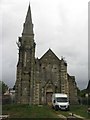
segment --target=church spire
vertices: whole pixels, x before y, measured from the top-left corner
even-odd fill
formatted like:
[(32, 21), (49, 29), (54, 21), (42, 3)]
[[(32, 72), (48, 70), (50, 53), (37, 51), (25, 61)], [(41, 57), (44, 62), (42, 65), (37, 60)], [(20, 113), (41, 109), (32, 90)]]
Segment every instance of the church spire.
[(33, 33), (33, 29), (32, 18), (31, 14), (30, 3), (29, 5), (26, 17), (23, 29), (23, 33), (21, 34), (26, 35), (32, 35)]
[(29, 5), (26, 17), (26, 22), (31, 22), (32, 23), (31, 13), (30, 4), (29, 2)]

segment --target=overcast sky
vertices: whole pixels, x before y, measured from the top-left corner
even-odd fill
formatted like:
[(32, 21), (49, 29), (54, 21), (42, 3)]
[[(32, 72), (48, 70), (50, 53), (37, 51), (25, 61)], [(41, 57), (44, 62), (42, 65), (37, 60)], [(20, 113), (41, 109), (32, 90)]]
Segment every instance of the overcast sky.
[(29, 1), (30, 1), (31, 10), (32, 14), (32, 19), (34, 26), (34, 32), (35, 36), (34, 37), (36, 44), (36, 57), (41, 57), (50, 47), (58, 57), (61, 58), (61, 56), (65, 57), (66, 62), (67, 60), (68, 68), (68, 72), (71, 76), (75, 76), (77, 84), (80, 89), (83, 89), (87, 87), (88, 79), (88, 0), (2, 0), (0, 4), (0, 17), (2, 16), (2, 21), (0, 21), (0, 28), (3, 27), (0, 30), (2, 33), (0, 31), (0, 38), (2, 41), (0, 40), (0, 53), (2, 53), (2, 59), (0, 59), (1, 65), (0, 63), (0, 67), (2, 65), (2, 69), (0, 69), (0, 73), (3, 72), (0, 75), (0, 79), (4, 81), (9, 85), (7, 86), (11, 87), (14, 85), (16, 78), (16, 68), (18, 57), (18, 49), (16, 43), (17, 40), (18, 42), (18, 37), (21, 36), (22, 31), (23, 27), (23, 24), (25, 21), (26, 14), (28, 9)]

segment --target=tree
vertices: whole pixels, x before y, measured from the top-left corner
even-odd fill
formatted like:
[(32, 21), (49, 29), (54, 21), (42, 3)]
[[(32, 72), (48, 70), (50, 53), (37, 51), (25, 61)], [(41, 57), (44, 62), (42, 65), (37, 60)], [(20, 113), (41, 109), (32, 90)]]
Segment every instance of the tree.
[(3, 95), (8, 89), (8, 86), (2, 81), (0, 81), (0, 92), (1, 90)]

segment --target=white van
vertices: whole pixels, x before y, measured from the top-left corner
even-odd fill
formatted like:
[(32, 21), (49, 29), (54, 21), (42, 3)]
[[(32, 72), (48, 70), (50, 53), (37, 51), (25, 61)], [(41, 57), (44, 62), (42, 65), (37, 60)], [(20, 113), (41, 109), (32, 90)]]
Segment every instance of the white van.
[(67, 94), (55, 93), (53, 94), (52, 95), (52, 107), (56, 110), (60, 110), (58, 109), (65, 110), (69, 110), (69, 100)]

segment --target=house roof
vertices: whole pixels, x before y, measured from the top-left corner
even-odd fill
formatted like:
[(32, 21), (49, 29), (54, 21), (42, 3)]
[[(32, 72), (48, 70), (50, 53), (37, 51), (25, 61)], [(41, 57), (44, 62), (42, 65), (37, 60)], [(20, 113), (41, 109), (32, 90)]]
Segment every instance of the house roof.
[(89, 90), (90, 92), (90, 79), (88, 82), (87, 90)]

